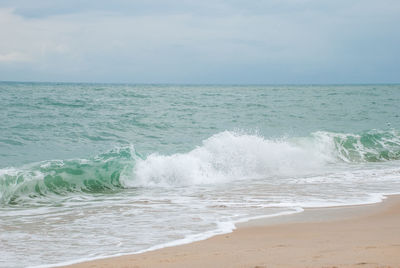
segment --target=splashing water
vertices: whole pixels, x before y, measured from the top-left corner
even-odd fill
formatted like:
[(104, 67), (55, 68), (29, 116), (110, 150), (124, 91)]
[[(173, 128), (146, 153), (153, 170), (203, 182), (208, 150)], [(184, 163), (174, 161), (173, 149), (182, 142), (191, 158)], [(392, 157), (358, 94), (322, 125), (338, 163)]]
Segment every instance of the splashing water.
[(216, 234), (230, 232), (234, 227), (234, 223), (253, 218), (297, 213), (308, 207), (321, 207), (379, 202), (384, 195), (400, 192), (400, 89), (400, 85), (304, 86), (192, 86), (11, 83), (0, 82), (0, 239), (0, 267), (23, 267), (76, 261), (143, 251), (203, 239)]
[(238, 180), (264, 179), (294, 176), (302, 176), (323, 173), (329, 164), (343, 162), (348, 163), (379, 162), (400, 159), (400, 134), (394, 130), (387, 132), (372, 131), (360, 135), (323, 132), (317, 132), (306, 138), (292, 138), (269, 140), (257, 135), (251, 135), (227, 131), (219, 133), (205, 140), (202, 145), (188, 152), (169, 155), (162, 155), (154, 153), (143, 159), (135, 151), (132, 146), (116, 149), (89, 159), (47, 161), (25, 166), (19, 169), (13, 168), (1, 170), (0, 177), (1, 194), (0, 196), (1, 204), (15, 205), (37, 199), (54, 199), (71, 194), (105, 193), (133, 187), (168, 187), (227, 183)]

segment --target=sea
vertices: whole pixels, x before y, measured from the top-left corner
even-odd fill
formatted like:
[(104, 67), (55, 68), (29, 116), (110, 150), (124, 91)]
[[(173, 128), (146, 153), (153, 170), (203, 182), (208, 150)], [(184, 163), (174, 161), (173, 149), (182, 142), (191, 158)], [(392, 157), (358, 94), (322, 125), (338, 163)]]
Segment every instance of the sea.
[(388, 195), (400, 193), (400, 84), (360, 85), (170, 85), (0, 82), (0, 267), (47, 267), (107, 257), (142, 252), (204, 239), (219, 234), (231, 232), (237, 223), (259, 218), (301, 213), (305, 208), (368, 204), (382, 201)]

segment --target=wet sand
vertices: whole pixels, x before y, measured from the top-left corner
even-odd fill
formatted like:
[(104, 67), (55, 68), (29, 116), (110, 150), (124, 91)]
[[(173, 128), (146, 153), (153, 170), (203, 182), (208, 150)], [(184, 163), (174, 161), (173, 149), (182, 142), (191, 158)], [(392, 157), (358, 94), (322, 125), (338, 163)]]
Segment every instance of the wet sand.
[(221, 267), (233, 268), (238, 267), (260, 268), (265, 267), (389, 267), (400, 267), (400, 195), (389, 197), (381, 203), (369, 205), (329, 208), (307, 209), (303, 213), (253, 221), (238, 225), (237, 229), (232, 233), (216, 236), (206, 240), (144, 253), (91, 261), (67, 266), (76, 268), (83, 267), (178, 267), (186, 268)]

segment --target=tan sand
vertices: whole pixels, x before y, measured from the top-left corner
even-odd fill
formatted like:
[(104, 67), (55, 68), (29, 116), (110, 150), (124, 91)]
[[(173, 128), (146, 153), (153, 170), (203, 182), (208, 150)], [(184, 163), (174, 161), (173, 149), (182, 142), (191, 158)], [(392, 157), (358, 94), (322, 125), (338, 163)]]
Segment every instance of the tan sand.
[(335, 208), (315, 209), (309, 209), (299, 214), (270, 219), (255, 221), (242, 225), (232, 233), (218, 236), (205, 240), (186, 245), (172, 247), (136, 255), (130, 255), (87, 262), (73, 265), (69, 267), (165, 267), (203, 268), (214, 267), (249, 267), (253, 268), (272, 267), (400, 267), (400, 196), (391, 196), (382, 203), (371, 205)]

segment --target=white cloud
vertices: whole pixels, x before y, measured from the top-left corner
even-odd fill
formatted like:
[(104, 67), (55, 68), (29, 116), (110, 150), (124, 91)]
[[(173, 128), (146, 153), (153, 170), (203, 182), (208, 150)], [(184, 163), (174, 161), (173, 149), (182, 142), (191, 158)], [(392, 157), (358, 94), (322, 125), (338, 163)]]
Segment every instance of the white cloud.
[(21, 53), (17, 52), (9, 52), (11, 53), (0, 54), (0, 63), (3, 62), (26, 62), (31, 60), (29, 57)]
[[(366, 64), (377, 65), (370, 72), (380, 68), (382, 76), (389, 67), (388, 59), (400, 59), (396, 45), (400, 43), (396, 26), (400, 21), (396, 14), (400, 5), (390, 0), (382, 0), (393, 6), (374, 8), (374, 1), (361, 1), (351, 5), (344, 1), (327, 5), (317, 1), (308, 0), (259, 2), (256, 7), (244, 1), (217, 1), (217, 11), (206, 13), (216, 4), (205, 1), (200, 5), (193, 1), (185, 1), (176, 11), (172, 8), (148, 12), (158, 2), (153, 0), (151, 6), (146, 6), (145, 11), (130, 9), (117, 11), (114, 7), (111, 11), (99, 8), (66, 9), (58, 8), (54, 15), (47, 9), (41, 17), (40, 9), (34, 10), (35, 16), (23, 16), (14, 9), (0, 9), (0, 36), (4, 37), (0, 44), (0, 67), (7, 68), (8, 75), (13, 73), (9, 63), (24, 65), (15, 72), (15, 79), (23, 79), (24, 75), (42, 80), (134, 82), (291, 82), (318, 79), (333, 79), (339, 72), (344, 77), (357, 66), (358, 72), (362, 72)], [(0, 71), (0, 80), (10, 80), (4, 73)], [(370, 73), (360, 73), (366, 77), (370, 77)], [(178, 1), (168, 1), (177, 6)]]

